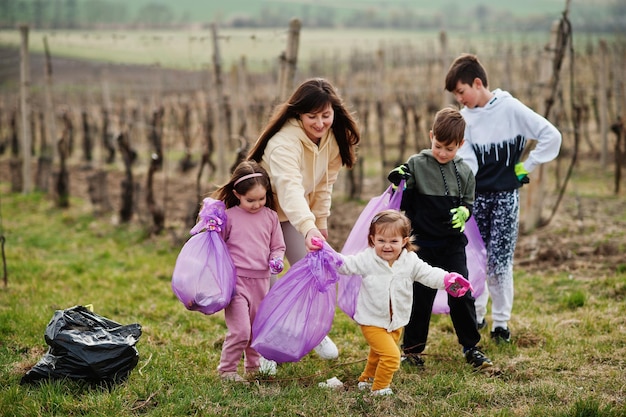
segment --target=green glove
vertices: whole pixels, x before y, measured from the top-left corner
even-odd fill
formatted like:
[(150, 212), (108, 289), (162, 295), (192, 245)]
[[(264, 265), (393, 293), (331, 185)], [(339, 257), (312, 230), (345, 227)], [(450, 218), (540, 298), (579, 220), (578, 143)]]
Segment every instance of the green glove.
[(410, 172), (407, 164), (405, 163), (393, 169), (388, 175), (388, 180), (397, 187), (403, 179), (406, 180), (410, 177)]
[(530, 182), (528, 176), (529, 172), (525, 169), (522, 162), (520, 162), (515, 165), (515, 173), (518, 179), (522, 184), (526, 184)]
[(469, 210), (464, 206), (460, 206), (449, 211), (452, 216), (451, 222), (453, 228), (456, 228), (460, 229), (460, 232), (463, 232), (465, 228), (465, 224), (470, 215)]

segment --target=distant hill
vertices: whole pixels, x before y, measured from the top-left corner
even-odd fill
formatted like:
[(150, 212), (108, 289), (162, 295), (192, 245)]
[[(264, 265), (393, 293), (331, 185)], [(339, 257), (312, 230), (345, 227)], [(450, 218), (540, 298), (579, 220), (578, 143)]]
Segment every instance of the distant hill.
[[(441, 2), (429, 0), (177, 0), (173, 1), (157, 0), (10, 0), (0, 2), (0, 28), (14, 28), (17, 22), (27, 22), (36, 28), (87, 28), (110, 27), (139, 28), (178, 28), (204, 27), (213, 21), (224, 27), (285, 27), (292, 17), (300, 18), (305, 28), (374, 28), (424, 30), (434, 29), (488, 31), (525, 31), (545, 28), (546, 24), (560, 17), (566, 5), (566, 0), (445, 0)], [(624, 31), (626, 27), (626, 3), (622, 0), (571, 0), (570, 19), (578, 31)]]

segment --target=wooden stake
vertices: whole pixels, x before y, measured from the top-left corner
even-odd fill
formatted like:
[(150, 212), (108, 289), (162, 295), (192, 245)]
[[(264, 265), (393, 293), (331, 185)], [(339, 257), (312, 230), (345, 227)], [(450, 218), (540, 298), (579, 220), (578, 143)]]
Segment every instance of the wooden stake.
[(226, 179), (227, 175), (227, 165), (225, 153), (227, 144), (230, 141), (227, 135), (226, 116), (226, 105), (223, 93), (223, 85), (221, 65), (221, 58), (219, 50), (217, 27), (216, 23), (212, 23), (211, 27), (213, 42), (213, 67), (214, 71), (217, 111), (217, 133), (218, 163), (218, 173), (217, 178), (220, 183)]
[(30, 121), (30, 117), (31, 113), (29, 91), (30, 87), (30, 79), (28, 37), (29, 29), (29, 25), (20, 25), (19, 27), (21, 38), (21, 55), (20, 76), (21, 80), (20, 87), (22, 131), (22, 146), (21, 150), (22, 156), (22, 176), (23, 180), (22, 187), (22, 192), (25, 194), (31, 193), (32, 189), (31, 158), (31, 153), (32, 135)]
[[(567, 52), (567, 47), (570, 41), (570, 33), (566, 33), (568, 29), (565, 24), (569, 9), (569, 0), (562, 19), (554, 22), (551, 29), (550, 41), (545, 50), (540, 77), (540, 82), (544, 89), (544, 97), (542, 113), (546, 119), (549, 119), (550, 113), (556, 100), (560, 86), (560, 72), (562, 63)], [(544, 164), (540, 164), (532, 173), (529, 185), (521, 189), (520, 204), (520, 229), (527, 233), (542, 225), (541, 213), (545, 199), (545, 192), (544, 179), (545, 171)], [(537, 141), (531, 141), (534, 143), (528, 143), (521, 160), (525, 160)]]
[(295, 18), (290, 21), (287, 45), (287, 49), (281, 57), (281, 63), (279, 79), (279, 97), (280, 101), (285, 100), (294, 87), (294, 79), (297, 65), (297, 61), (299, 42), (299, 36), (301, 27), (301, 23), (299, 19)]
[[(53, 101), (52, 96), (52, 89), (53, 85), (52, 78), (52, 66), (50, 53), (48, 45), (47, 36), (44, 36), (43, 40), (45, 53), (45, 123), (47, 136), (52, 144), (54, 144), (56, 140), (56, 121)], [(53, 158), (55, 146), (46, 146), (44, 150), (42, 146), (42, 156), (47, 156)]]
[(598, 111), (600, 124), (601, 146), (601, 151), (600, 166), (606, 170), (608, 157), (608, 113), (608, 100), (607, 96), (608, 90), (607, 84), (608, 72), (607, 64), (608, 58), (608, 48), (605, 40), (601, 39), (599, 43), (600, 67), (597, 74), (599, 86), (598, 87)]

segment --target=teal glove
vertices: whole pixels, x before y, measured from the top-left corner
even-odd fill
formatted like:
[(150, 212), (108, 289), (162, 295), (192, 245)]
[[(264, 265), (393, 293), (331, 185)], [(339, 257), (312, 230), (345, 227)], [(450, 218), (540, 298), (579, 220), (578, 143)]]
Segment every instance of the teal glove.
[(465, 228), (465, 224), (470, 215), (469, 210), (464, 206), (460, 206), (449, 211), (452, 216), (451, 222), (453, 228), (456, 228), (460, 229), (460, 232), (463, 232)]
[(515, 165), (515, 173), (517, 177), (518, 180), (523, 184), (528, 184), (529, 180), (528, 176), (529, 172), (525, 169), (522, 162), (520, 162)]
[(407, 164), (405, 163), (393, 169), (388, 175), (388, 180), (397, 187), (403, 179), (407, 180), (411, 175)]

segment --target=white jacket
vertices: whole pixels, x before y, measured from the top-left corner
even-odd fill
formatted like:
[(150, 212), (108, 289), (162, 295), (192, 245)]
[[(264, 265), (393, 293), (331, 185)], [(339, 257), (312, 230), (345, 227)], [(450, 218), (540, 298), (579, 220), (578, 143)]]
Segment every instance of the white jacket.
[(387, 261), (376, 255), (374, 248), (371, 247), (355, 255), (341, 255), (344, 263), (338, 270), (343, 275), (362, 275), (362, 283), (359, 292), (354, 317), (355, 321), (361, 325), (366, 325), (380, 327), (390, 331), (403, 327), (409, 322), (413, 300), (413, 282), (416, 281), (433, 289), (445, 289), (444, 278), (448, 272), (440, 268), (433, 267), (419, 258), (415, 252), (408, 252), (405, 248), (398, 259), (390, 267)]

